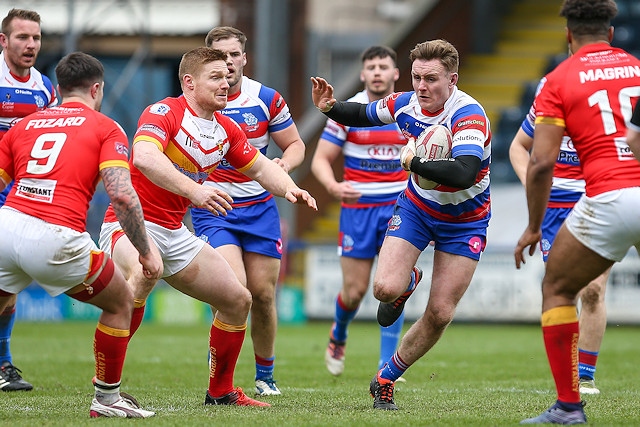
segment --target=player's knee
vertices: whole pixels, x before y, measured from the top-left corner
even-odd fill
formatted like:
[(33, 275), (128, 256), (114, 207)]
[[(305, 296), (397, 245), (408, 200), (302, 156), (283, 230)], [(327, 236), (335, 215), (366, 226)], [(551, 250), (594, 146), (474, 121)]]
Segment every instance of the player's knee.
[(604, 300), (604, 285), (600, 283), (596, 282), (592, 282), (580, 292), (580, 296), (581, 302), (583, 307), (587, 307), (591, 308), (595, 307)]
[(251, 292), (252, 305), (255, 307), (268, 307), (272, 306), (275, 302), (275, 296), (273, 290), (263, 290), (259, 291), (255, 291)]
[(374, 283), (373, 292), (374, 297), (378, 300), (385, 303), (392, 302), (401, 295), (395, 292), (389, 287), (384, 284), (376, 282)]
[(434, 330), (439, 331), (443, 330), (452, 322), (455, 311), (455, 307), (441, 306), (435, 304), (428, 307), (425, 314), (426, 319)]
[(233, 299), (233, 311), (244, 316), (248, 316), (250, 310), (253, 303), (253, 298), (250, 292), (245, 288), (241, 287), (239, 294), (236, 298)]
[(366, 287), (364, 293), (361, 289), (349, 288), (351, 289), (345, 290), (344, 295), (347, 297), (342, 301), (349, 309), (354, 308), (358, 306), (364, 297), (366, 291)]

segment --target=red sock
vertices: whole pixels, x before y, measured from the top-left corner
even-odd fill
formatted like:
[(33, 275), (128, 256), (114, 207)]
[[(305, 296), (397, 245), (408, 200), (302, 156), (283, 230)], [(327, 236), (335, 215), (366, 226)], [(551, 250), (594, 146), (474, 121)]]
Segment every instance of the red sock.
[(233, 391), (233, 378), (236, 364), (241, 350), (245, 335), (246, 325), (232, 325), (226, 324), (215, 318), (210, 331), (210, 344), (211, 364), (208, 393), (212, 398), (219, 398)]
[(131, 323), (130, 328), (130, 339), (135, 333), (138, 329), (143, 321), (146, 303), (146, 300), (134, 299), (134, 307), (132, 315)]
[(542, 329), (545, 346), (551, 370), (556, 386), (559, 401), (569, 403), (580, 403), (578, 371), (578, 349), (579, 325), (575, 306), (561, 306), (550, 309), (542, 314)]
[(107, 384), (116, 384), (120, 382), (129, 338), (129, 331), (125, 330), (112, 328), (98, 322), (94, 337), (94, 355), (96, 363), (96, 378), (101, 381)]

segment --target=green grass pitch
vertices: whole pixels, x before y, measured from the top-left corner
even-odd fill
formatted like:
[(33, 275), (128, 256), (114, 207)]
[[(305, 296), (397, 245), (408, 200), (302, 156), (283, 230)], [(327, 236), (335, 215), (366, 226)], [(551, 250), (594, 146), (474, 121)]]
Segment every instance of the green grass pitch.
[[(36, 323), (16, 322), (12, 342), (13, 361), (35, 387), (32, 392), (0, 393), (0, 425), (15, 426), (151, 425), (156, 426), (397, 426), (515, 426), (521, 419), (537, 415), (554, 402), (555, 392), (543, 347), (540, 328), (536, 325), (484, 325), (453, 323), (433, 350), (410, 368), (405, 375), (407, 382), (396, 386), (395, 399), (400, 411), (373, 410), (367, 387), (377, 367), (379, 330), (374, 322), (354, 322), (349, 329), (345, 374), (334, 378), (325, 370), (323, 356), (330, 326), (329, 322), (311, 322), (301, 325), (280, 325), (277, 342), (276, 378), (284, 395), (262, 399), (273, 404), (271, 408), (224, 407), (203, 407), (207, 380), (207, 325), (185, 326), (144, 323), (130, 345), (121, 389), (135, 395), (144, 407), (158, 412), (154, 418), (143, 420), (90, 419), (88, 413), (93, 390), (90, 381), (93, 375), (92, 339), (95, 322)], [(609, 325), (598, 362), (597, 382), (602, 392), (599, 396), (586, 396), (589, 424), (601, 426), (640, 426), (640, 328)], [(253, 385), (254, 365), (250, 338), (248, 333), (235, 374), (235, 384), (250, 392)]]

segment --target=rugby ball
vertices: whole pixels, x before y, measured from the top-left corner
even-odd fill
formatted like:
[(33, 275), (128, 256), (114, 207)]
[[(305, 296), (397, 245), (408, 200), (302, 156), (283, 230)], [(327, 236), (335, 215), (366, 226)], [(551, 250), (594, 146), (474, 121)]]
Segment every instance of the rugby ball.
[[(423, 131), (418, 137), (415, 142), (416, 146), (416, 156), (430, 160), (439, 159), (445, 159), (450, 158), (452, 146), (452, 135), (448, 128), (442, 125), (432, 125)], [(427, 190), (434, 189), (439, 183), (424, 178), (414, 173), (414, 181), (419, 185), (419, 187)]]

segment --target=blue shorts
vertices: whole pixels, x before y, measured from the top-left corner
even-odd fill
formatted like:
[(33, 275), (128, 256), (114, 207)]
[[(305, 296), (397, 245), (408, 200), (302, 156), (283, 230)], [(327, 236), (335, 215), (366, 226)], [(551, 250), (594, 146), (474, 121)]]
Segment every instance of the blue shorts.
[(191, 211), (193, 227), (196, 235), (215, 248), (228, 244), (238, 246), (245, 252), (252, 252), (278, 259), (282, 258), (283, 245), (281, 235), (280, 220), (275, 198), (248, 206), (237, 207), (228, 212), (227, 216), (216, 216), (206, 210), (194, 208)]
[(386, 235), (401, 238), (412, 244), (423, 252), (432, 240), (435, 244), (434, 249), (440, 251), (473, 259), (477, 261), (485, 247), (488, 223), (490, 215), (480, 220), (468, 222), (447, 222), (436, 219), (411, 202), (403, 192), (399, 197), (387, 230)]
[(0, 193), (0, 206), (3, 206), (9, 193), (10, 192), (13, 185), (14, 181), (11, 181), (7, 187), (1, 192)]
[(383, 241), (389, 220), (393, 213), (394, 203), (371, 207), (348, 207), (342, 206), (340, 215), (338, 255), (351, 258), (370, 259), (374, 258), (378, 253)]
[(541, 227), (541, 236), (540, 247), (544, 263), (546, 262), (552, 245), (558, 232), (564, 221), (572, 210), (572, 208), (547, 208)]

